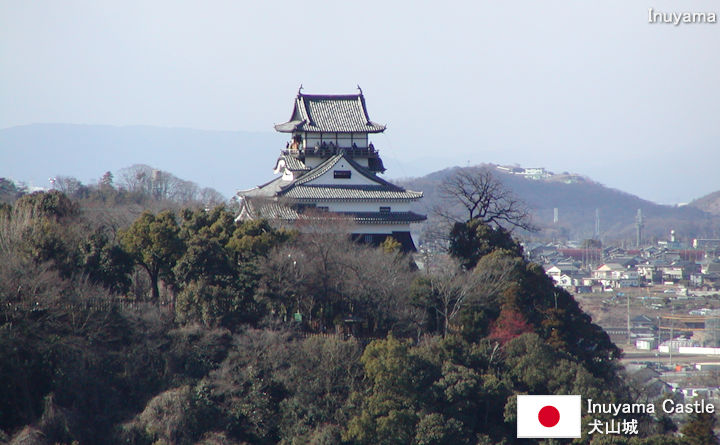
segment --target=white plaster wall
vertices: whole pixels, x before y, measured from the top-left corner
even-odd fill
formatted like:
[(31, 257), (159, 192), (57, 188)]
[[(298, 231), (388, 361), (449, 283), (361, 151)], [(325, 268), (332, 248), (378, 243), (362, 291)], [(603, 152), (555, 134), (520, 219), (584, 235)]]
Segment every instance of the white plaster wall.
[(368, 146), (368, 137), (367, 133), (353, 133), (352, 136), (353, 142), (359, 147), (363, 148)]
[[(313, 181), (311, 183), (318, 184), (357, 185), (372, 185), (377, 183), (366, 177), (361, 174), (351, 166), (348, 162), (341, 160), (334, 165), (330, 170)], [(333, 170), (348, 170), (352, 171), (351, 178), (347, 179), (338, 179), (334, 178)]]
[(391, 208), (391, 212), (407, 212), (410, 208), (410, 202), (326, 202), (328, 203), (318, 202), (318, 205), (327, 206), (330, 211), (341, 212), (348, 212), (352, 211), (361, 212), (378, 212), (381, 206), (385, 207), (387, 206)]
[(277, 164), (277, 168), (275, 168), (273, 172), (276, 174), (278, 174), (284, 170), (286, 165), (285, 161), (281, 159), (282, 160), (279, 160)]
[(303, 146), (306, 148), (312, 148), (323, 142), (327, 143), (332, 142), (341, 147), (351, 147), (353, 143), (358, 147), (363, 148), (368, 147), (369, 143), (368, 133), (303, 133)]
[(306, 156), (305, 160), (305, 164), (310, 168), (314, 168), (321, 164), (325, 159), (320, 157), (312, 157)]

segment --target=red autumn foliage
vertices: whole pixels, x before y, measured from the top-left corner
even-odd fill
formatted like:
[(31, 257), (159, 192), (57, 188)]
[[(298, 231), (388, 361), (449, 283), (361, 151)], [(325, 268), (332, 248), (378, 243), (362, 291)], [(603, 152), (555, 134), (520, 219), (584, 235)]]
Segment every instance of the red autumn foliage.
[(496, 320), (492, 324), (489, 337), (503, 344), (524, 333), (533, 332), (533, 326), (527, 322), (525, 318), (520, 312), (513, 308), (505, 306)]

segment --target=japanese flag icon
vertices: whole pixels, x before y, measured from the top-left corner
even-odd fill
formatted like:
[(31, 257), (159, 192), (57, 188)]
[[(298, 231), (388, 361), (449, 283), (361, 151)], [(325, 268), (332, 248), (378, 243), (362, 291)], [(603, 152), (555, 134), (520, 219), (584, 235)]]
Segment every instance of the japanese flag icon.
[(517, 395), (517, 438), (581, 438), (581, 395)]

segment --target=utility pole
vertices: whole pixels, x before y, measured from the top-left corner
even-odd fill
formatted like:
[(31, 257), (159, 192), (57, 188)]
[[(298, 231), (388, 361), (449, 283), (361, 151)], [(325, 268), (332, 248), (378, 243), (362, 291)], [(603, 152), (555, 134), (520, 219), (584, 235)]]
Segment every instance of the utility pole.
[(628, 343), (629, 345), (632, 344), (631, 339), (631, 332), (630, 311), (630, 297), (629, 293), (626, 294), (627, 300), (627, 323)]
[(599, 240), (600, 234), (600, 212), (599, 208), (595, 208), (595, 221), (594, 238)]
[(669, 349), (669, 362), (671, 368), (672, 366), (672, 353), (674, 338), (674, 309), (675, 307), (674, 302), (671, 302), (671, 329), (669, 346), (668, 351)]

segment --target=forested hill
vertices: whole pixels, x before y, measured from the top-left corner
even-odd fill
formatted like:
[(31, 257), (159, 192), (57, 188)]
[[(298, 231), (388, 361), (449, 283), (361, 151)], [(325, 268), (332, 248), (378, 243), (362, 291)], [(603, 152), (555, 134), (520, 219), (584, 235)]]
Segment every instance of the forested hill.
[(720, 191), (716, 191), (694, 200), (688, 205), (712, 214), (716, 215), (720, 215)]
[[(566, 237), (577, 239), (591, 238), (594, 234), (596, 209), (600, 210), (600, 239), (611, 241), (635, 240), (635, 220), (638, 209), (642, 209), (645, 225), (645, 240), (667, 239), (670, 230), (674, 229), (680, 237), (688, 238), (712, 236), (718, 225), (718, 219), (696, 207), (659, 205), (624, 192), (606, 187), (585, 177), (569, 174), (559, 174), (546, 179), (535, 180), (499, 171), (491, 163), (474, 167), (445, 169), (422, 177), (403, 180), (402, 184), (407, 188), (424, 191), (425, 197), (416, 210), (432, 213), (432, 209), (439, 205), (446, 205), (439, 189), (443, 181), (459, 170), (478, 170), (487, 168), (520, 199), (526, 203), (536, 224), (542, 229), (539, 235), (549, 237)], [(559, 220), (558, 224), (553, 223), (554, 208), (558, 208)]]
[[(507, 231), (490, 227), (477, 219), (452, 227), (448, 253), (424, 253), (422, 271), (391, 237), (378, 247), (359, 245), (337, 230), (337, 221), (314, 220), (306, 233), (271, 226), (266, 220), (235, 222), (235, 212), (222, 205), (211, 209), (203, 202), (170, 201), (153, 188), (118, 189), (108, 174), (99, 184), (85, 187), (76, 200), (57, 190), (20, 195), (8, 180), (1, 184), (14, 198), (0, 205), (0, 443), (45, 445), (100, 444), (254, 445), (291, 444), (403, 445), (516, 443), (516, 394), (578, 394), (607, 403), (631, 403), (631, 394), (652, 402), (654, 395), (624, 376), (619, 366), (620, 350), (580, 307), (571, 294), (555, 286), (542, 267), (529, 262)], [(676, 420), (642, 415), (632, 444), (679, 444), (711, 433), (715, 415), (679, 419), (682, 438), (673, 435)]]

